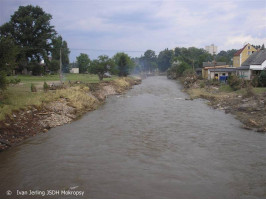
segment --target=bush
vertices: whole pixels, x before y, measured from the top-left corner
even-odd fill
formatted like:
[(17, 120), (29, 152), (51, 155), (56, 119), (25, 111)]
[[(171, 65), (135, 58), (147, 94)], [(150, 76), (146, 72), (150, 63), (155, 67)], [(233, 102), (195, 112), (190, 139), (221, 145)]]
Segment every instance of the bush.
[(0, 72), (0, 90), (5, 90), (8, 84), (8, 79), (7, 81), (5, 72), (1, 71)]
[(260, 77), (256, 76), (251, 80), (251, 85), (254, 87), (258, 87), (259, 85), (259, 78)]
[(200, 88), (204, 88), (205, 87), (205, 83), (203, 82), (200, 83)]
[(260, 86), (265, 87), (266, 85), (266, 70), (263, 70), (258, 78), (259, 87)]
[(250, 85), (249, 84), (246, 88), (246, 92), (243, 96), (243, 98), (248, 98), (254, 96), (255, 96), (255, 94), (253, 90), (253, 87)]
[(49, 89), (49, 87), (47, 83), (45, 81), (43, 85), (43, 89), (46, 93)]
[(31, 87), (31, 92), (37, 92), (37, 88), (36, 87), (32, 82)]
[(241, 89), (242, 81), (240, 78), (235, 75), (231, 75), (230, 77), (229, 75), (228, 82), (229, 86), (235, 91)]
[(9, 82), (11, 84), (17, 84), (21, 82), (21, 80), (16, 78), (12, 79), (10, 79)]

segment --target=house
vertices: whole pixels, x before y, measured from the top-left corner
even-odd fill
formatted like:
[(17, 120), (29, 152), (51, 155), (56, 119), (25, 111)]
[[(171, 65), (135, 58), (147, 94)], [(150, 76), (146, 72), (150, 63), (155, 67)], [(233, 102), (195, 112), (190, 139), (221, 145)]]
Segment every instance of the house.
[(79, 73), (79, 68), (72, 68), (70, 71), (70, 73), (80, 74)]
[(209, 69), (209, 75), (208, 79), (214, 80), (213, 79), (222, 81), (226, 82), (226, 81), (230, 75), (235, 74), (236, 72), (236, 68), (230, 67), (226, 67), (228, 68), (213, 68)]
[(243, 48), (239, 50), (234, 54), (233, 61), (233, 67), (240, 67), (245, 60), (253, 53), (257, 51), (253, 46), (248, 43), (249, 44), (246, 44)]
[(227, 63), (225, 62), (218, 62), (212, 61), (214, 62), (203, 62), (202, 75), (202, 77), (206, 79), (210, 79), (210, 71), (208, 70), (215, 68), (226, 68), (230, 66), (225, 64)]
[(242, 78), (246, 80), (252, 80), (256, 75), (260, 74), (262, 70), (266, 70), (266, 50), (260, 50), (256, 52), (255, 52), (250, 56), (246, 60), (246, 61), (242, 63), (241, 67), (237, 68), (237, 75)]

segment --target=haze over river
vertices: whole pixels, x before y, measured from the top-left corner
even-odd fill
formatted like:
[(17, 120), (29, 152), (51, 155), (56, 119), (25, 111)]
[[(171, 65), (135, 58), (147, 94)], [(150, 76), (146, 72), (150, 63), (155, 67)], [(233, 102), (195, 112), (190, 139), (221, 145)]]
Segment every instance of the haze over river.
[[(17, 190), (23, 191), (32, 190), (45, 191), (49, 189), (58, 190), (84, 191), (84, 196), (77, 196), (77, 198), (232, 198), (266, 198), (266, 135), (252, 131), (241, 129), (241, 123), (222, 111), (212, 109), (202, 100), (186, 101), (187, 95), (181, 91), (182, 87), (177, 82), (169, 80), (165, 77), (150, 77), (124, 95), (108, 97), (106, 104), (94, 111), (87, 114), (80, 119), (70, 124), (54, 128), (48, 132), (29, 139), (17, 146), (7, 151), (0, 153), (0, 197), (6, 197), (6, 190), (12, 190), (11, 198), (21, 198), (25, 196), (16, 196)], [(52, 198), (75, 198), (75, 196), (69, 196), (59, 195)], [(42, 196), (31, 196), (39, 199)]]

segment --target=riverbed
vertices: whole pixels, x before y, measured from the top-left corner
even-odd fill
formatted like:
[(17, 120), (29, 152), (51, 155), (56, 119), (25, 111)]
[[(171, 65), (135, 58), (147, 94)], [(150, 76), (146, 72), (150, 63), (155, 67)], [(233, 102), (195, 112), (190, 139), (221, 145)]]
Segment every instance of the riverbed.
[[(11, 190), (11, 198), (42, 198), (41, 193), (35, 192), (33, 196), (17, 194), (17, 191), (44, 191), (46, 198), (163, 198), (266, 198), (266, 135), (241, 128), (241, 123), (222, 111), (211, 109), (204, 100), (187, 101), (188, 95), (182, 92), (182, 86), (175, 81), (169, 80), (165, 77), (158, 76), (148, 78), (125, 94), (108, 97), (107, 102), (97, 110), (90, 112), (78, 120), (70, 124), (54, 128), (47, 132), (28, 139), (19, 145), (4, 152), (0, 153), (0, 197), (8, 198), (6, 191)], [(49, 196), (47, 190), (62, 191), (84, 191), (83, 196), (66, 195), (62, 193)]]

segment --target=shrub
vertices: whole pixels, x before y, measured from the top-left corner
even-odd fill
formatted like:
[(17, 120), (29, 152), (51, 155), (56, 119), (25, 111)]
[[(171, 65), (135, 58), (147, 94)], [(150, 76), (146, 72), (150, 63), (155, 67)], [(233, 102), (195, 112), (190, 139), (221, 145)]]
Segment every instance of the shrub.
[(243, 98), (248, 98), (254, 96), (255, 96), (255, 94), (253, 90), (253, 87), (250, 85), (249, 84), (246, 88), (246, 92), (243, 96)]
[(254, 87), (258, 87), (259, 85), (259, 78), (260, 77), (256, 76), (251, 80), (251, 85)]
[(204, 88), (205, 87), (205, 83), (203, 82), (200, 83), (200, 88)]
[(17, 84), (21, 82), (21, 80), (16, 78), (12, 79), (10, 79), (9, 82), (11, 84)]
[(45, 81), (43, 85), (43, 89), (46, 93), (49, 89), (49, 87), (47, 83)]
[(8, 79), (7, 81), (5, 72), (1, 71), (0, 72), (0, 90), (5, 90), (8, 84)]
[(235, 75), (231, 75), (230, 77), (229, 75), (228, 82), (229, 86), (235, 91), (241, 89), (241, 84), (242, 80)]
[(37, 88), (36, 87), (32, 82), (31, 87), (31, 92), (37, 92)]
[(266, 85), (266, 70), (263, 70), (258, 78), (259, 87), (260, 86), (265, 87)]

